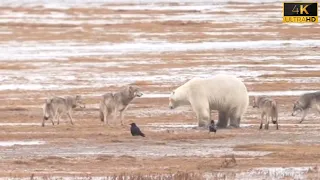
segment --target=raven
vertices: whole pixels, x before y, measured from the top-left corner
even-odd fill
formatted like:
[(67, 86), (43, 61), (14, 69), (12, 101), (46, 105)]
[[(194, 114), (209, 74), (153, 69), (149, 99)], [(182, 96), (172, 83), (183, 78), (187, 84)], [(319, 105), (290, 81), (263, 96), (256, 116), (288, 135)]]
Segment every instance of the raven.
[(130, 128), (132, 136), (140, 136), (145, 137), (145, 135), (141, 132), (139, 128), (135, 123), (131, 123), (130, 126), (131, 124), (131, 128)]
[(215, 126), (214, 120), (211, 120), (209, 128), (209, 133), (212, 132), (216, 133), (217, 130)]

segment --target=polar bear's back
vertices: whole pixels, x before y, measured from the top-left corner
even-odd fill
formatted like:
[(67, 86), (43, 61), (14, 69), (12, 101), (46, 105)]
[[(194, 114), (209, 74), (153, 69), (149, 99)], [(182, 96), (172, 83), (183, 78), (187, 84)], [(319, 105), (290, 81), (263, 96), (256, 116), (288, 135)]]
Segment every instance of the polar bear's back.
[(218, 110), (225, 109), (236, 108), (243, 105), (243, 111), (248, 107), (249, 99), (246, 86), (244, 84), (241, 80), (234, 76), (230, 75), (219, 74), (211, 78), (194, 78), (189, 81), (185, 84), (189, 90), (189, 95), (190, 95), (199, 99), (207, 99), (212, 107), (214, 109)]

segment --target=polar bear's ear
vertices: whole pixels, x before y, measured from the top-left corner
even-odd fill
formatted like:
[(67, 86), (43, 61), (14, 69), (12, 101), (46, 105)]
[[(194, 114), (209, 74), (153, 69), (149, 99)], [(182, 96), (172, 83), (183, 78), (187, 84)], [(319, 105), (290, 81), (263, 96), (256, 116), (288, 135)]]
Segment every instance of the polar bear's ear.
[(176, 94), (175, 93), (175, 91), (172, 91), (172, 95)]

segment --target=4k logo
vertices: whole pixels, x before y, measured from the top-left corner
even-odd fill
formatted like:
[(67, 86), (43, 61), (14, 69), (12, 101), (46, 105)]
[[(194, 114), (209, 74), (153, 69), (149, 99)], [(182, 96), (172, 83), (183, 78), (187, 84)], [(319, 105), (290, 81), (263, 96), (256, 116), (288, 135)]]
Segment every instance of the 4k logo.
[(302, 14), (309, 14), (308, 10), (307, 12), (307, 7), (310, 5), (300, 5), (300, 11), (299, 11), (299, 9), (295, 6), (297, 5), (295, 5), (292, 11), (292, 12), (296, 12), (298, 15), (299, 13), (300, 12), (300, 16)]
[(283, 3), (283, 22), (286, 23), (318, 23), (318, 4), (316, 3)]

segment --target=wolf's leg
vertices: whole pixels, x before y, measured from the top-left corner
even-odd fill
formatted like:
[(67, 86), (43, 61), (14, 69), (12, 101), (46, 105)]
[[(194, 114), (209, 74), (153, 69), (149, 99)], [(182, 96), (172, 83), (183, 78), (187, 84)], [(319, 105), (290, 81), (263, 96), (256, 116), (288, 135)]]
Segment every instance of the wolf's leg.
[(59, 125), (60, 117), (60, 113), (58, 113), (58, 109), (54, 111), (53, 116), (53, 121), (56, 120), (57, 120), (57, 125)]
[(113, 111), (113, 123), (117, 122), (116, 121), (117, 116), (118, 108), (114, 108)]
[(121, 123), (122, 127), (124, 125), (123, 122), (124, 116), (124, 112), (125, 110), (121, 111), (120, 110), (120, 115)]
[(45, 117), (43, 117), (42, 126), (43, 128), (45, 125)]
[(302, 123), (305, 118), (307, 114), (309, 109), (305, 109), (303, 112), (302, 118), (301, 119), (299, 123)]
[(120, 111), (121, 125), (123, 126), (124, 125), (123, 122), (124, 118), (124, 114), (128, 107), (127, 105), (122, 111)]
[(72, 125), (75, 124), (73, 122), (73, 118), (72, 118), (70, 110), (69, 112), (68, 110), (67, 114), (69, 118)]
[(109, 115), (108, 110), (104, 109), (103, 112), (103, 120), (105, 125), (109, 124), (108, 121), (107, 116)]
[(265, 115), (266, 114), (262, 113), (261, 115), (261, 119), (260, 128), (258, 129), (262, 129), (263, 125), (264, 114)]
[(49, 113), (49, 117), (51, 120), (53, 126), (54, 124), (54, 115), (55, 115), (53, 110), (52, 109)]
[(104, 122), (108, 125), (110, 125), (109, 120), (110, 117), (113, 112), (113, 109), (106, 109), (106, 122)]
[(106, 122), (107, 120), (107, 111), (108, 111), (107, 107), (103, 105), (103, 107), (101, 104), (100, 109), (100, 117), (101, 121), (105, 124), (108, 122)]
[(266, 121), (265, 128), (267, 131), (269, 127), (269, 115), (267, 113), (266, 117)]
[(319, 105), (320, 101), (316, 106), (316, 108), (319, 114), (320, 114), (320, 103)]
[(100, 108), (99, 111), (100, 120), (103, 122), (104, 122), (104, 113), (102, 112), (104, 112), (102, 108)]
[(59, 114), (58, 112), (56, 116), (57, 122), (58, 126), (59, 125), (61, 116), (60, 112)]
[(278, 119), (276, 122), (276, 126), (277, 130), (279, 129), (278, 124)]
[(51, 119), (52, 125), (54, 125), (53, 117), (49, 118)]
[(57, 113), (56, 117), (57, 121), (58, 126), (60, 122), (60, 119), (62, 115), (61, 113)]

